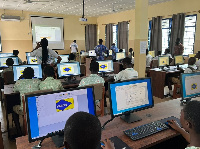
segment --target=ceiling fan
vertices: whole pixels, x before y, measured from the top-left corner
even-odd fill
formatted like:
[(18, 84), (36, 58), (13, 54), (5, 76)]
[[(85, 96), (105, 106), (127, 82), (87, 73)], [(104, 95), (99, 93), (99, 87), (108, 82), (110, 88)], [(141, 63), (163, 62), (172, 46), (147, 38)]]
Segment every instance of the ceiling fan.
[(24, 4), (28, 3), (32, 3), (36, 2), (34, 3), (43, 2), (50, 2), (45, 0), (43, 1), (35, 1), (27, 0), (23, 0), (25, 1)]

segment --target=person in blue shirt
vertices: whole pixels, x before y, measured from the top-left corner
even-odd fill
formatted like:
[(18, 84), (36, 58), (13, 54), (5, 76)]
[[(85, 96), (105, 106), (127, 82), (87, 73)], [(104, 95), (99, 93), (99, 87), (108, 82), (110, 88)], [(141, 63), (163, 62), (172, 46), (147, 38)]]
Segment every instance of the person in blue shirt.
[(103, 41), (102, 39), (99, 39), (99, 45), (97, 45), (94, 49), (97, 55), (97, 60), (104, 60), (104, 53), (108, 54), (107, 53), (107, 49), (108, 50), (106, 46), (102, 45)]
[(113, 43), (111, 47), (112, 53), (113, 60), (114, 59), (116, 59), (116, 52), (119, 52), (119, 50), (115, 45), (115, 43)]

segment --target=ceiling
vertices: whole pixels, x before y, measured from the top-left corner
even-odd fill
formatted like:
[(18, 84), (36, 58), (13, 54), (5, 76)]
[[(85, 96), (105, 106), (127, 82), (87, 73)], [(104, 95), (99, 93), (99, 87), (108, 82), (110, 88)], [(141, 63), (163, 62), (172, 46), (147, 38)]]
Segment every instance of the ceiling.
[[(37, 12), (54, 13), (58, 14), (75, 15), (81, 16), (82, 14), (82, 0), (44, 0), (50, 2), (43, 2), (23, 3), (26, 1), (22, 0), (0, 0), (0, 9), (18, 10), (29, 11)], [(130, 10), (135, 8), (135, 0), (85, 0), (85, 16), (88, 17), (94, 16), (95, 17), (123, 11)], [(171, 0), (149, 0), (149, 5), (153, 5), (159, 3), (167, 2), (168, 1), (173, 1)], [(43, 1), (41, 0), (33, 0), (36, 1)]]

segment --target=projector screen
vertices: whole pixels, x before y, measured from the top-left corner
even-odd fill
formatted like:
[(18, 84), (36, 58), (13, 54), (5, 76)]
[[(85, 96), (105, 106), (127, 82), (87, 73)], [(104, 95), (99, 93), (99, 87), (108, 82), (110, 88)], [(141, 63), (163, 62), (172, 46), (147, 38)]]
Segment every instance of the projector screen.
[(48, 48), (53, 49), (64, 49), (64, 45), (63, 28), (64, 27), (63, 22), (63, 18), (46, 17), (36, 16), (31, 16), (32, 31), (33, 41), (33, 48), (35, 48), (36, 44), (36, 42), (40, 42), (42, 38), (47, 38), (49, 42), (48, 47)]

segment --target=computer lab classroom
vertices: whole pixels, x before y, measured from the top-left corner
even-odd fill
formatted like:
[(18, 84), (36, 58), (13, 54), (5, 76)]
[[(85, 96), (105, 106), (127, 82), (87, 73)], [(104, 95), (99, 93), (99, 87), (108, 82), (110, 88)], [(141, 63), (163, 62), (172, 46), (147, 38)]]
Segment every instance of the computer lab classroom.
[(109, 139), (116, 149), (186, 149), (199, 149), (198, 138), (200, 143), (200, 138), (196, 127), (200, 126), (197, 121), (193, 120), (193, 114), (198, 119), (200, 115), (197, 109), (191, 108), (193, 102), (200, 103), (200, 0), (195, 0), (0, 0), (0, 89), (0, 149), (40, 149), (60, 149), (67, 148), (65, 144), (65, 126), (69, 118), (78, 112), (85, 112), (96, 117), (101, 125), (101, 137), (98, 148), (113, 149), (106, 146)]

